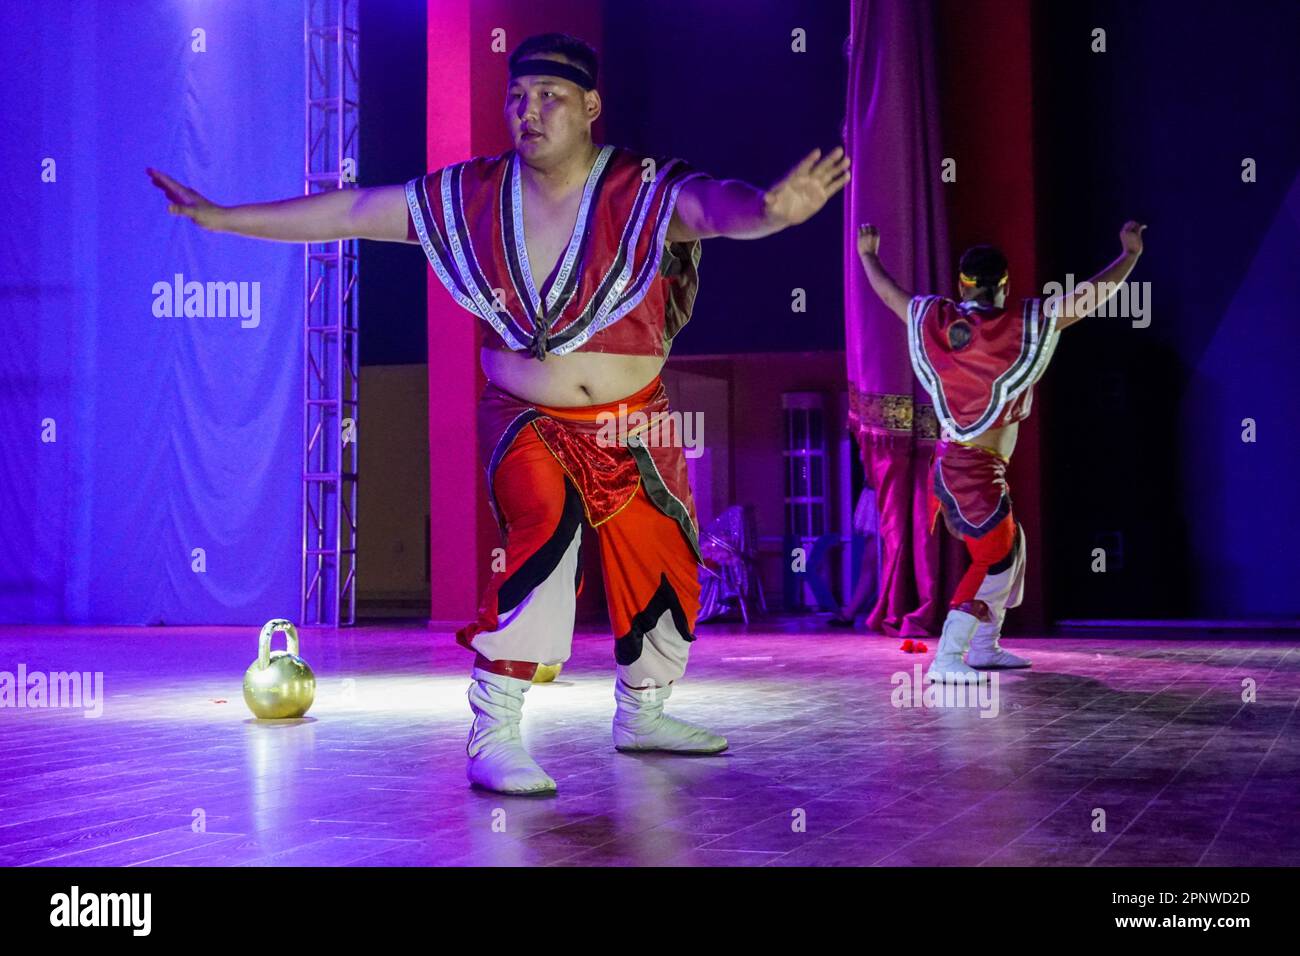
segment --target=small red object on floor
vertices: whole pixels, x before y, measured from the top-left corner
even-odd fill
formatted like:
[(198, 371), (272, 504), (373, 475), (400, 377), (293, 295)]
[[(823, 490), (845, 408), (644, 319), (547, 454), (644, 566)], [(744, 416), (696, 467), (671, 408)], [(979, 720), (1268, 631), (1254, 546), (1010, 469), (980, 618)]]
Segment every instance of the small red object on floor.
[(921, 642), (917, 642), (914, 649), (914, 653), (927, 653), (928, 649), (925, 643)]
[(910, 653), (914, 653), (914, 643), (911, 639), (907, 639), (902, 643), (901, 648), (904, 652)]

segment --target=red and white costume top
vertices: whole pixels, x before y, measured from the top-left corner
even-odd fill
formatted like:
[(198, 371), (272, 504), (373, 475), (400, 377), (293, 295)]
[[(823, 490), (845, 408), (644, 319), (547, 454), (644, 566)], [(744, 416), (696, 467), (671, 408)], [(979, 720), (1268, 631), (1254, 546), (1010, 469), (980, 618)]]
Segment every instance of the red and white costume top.
[(1032, 388), (1047, 368), (1059, 338), (1055, 315), (1044, 316), (1040, 299), (1028, 299), (1017, 309), (999, 309), (970, 301), (958, 303), (941, 296), (914, 296), (908, 307), (909, 351), (913, 369), (932, 399), (944, 440), (965, 442), (990, 429), (1027, 419), (1032, 405)]
[(703, 175), (680, 160), (643, 156), (621, 147), (603, 146), (586, 180), (571, 240), (549, 278), (532, 274), (524, 238), (520, 160), (515, 150), (451, 165), (406, 183), (406, 197), (414, 230), (437, 276), (458, 304), (490, 325), (498, 335), (488, 337), (488, 347), (531, 352), (538, 358), (577, 351), (666, 356), (673, 337), (690, 318), (698, 283), (699, 242), (665, 243), (679, 190), (689, 180)]

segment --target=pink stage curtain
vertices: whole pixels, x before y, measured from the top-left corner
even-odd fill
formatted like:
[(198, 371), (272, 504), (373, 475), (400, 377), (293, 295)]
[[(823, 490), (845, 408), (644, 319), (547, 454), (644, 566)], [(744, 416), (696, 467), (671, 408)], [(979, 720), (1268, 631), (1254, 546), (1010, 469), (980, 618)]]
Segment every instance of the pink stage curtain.
[(934, 409), (910, 368), (905, 325), (874, 296), (856, 254), (857, 225), (872, 222), (882, 230), (880, 259), (902, 286), (914, 291), (951, 293), (947, 228), (941, 187), (936, 46), (930, 0), (852, 0), (845, 144), (853, 163), (845, 221), (846, 353), (851, 425), (870, 484), (876, 489), (883, 549), (878, 601), (867, 617), (867, 628), (910, 637), (936, 633), (945, 603), (944, 588), (959, 558), (942, 533), (928, 533), (928, 468), (938, 429)]

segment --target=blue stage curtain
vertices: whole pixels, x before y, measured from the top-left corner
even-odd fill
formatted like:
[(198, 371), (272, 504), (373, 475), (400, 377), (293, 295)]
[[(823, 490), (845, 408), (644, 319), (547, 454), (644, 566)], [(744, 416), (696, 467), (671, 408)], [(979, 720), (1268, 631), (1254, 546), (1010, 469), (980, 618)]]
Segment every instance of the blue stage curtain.
[[(6, 173), (0, 196), (0, 324), (0, 479), (4, 508), (0, 545), (0, 621), (7, 623), (258, 624), (273, 616), (297, 617), (300, 564), (302, 246), (211, 234), (166, 213), (166, 202), (143, 172), (156, 166), (219, 203), (259, 201), (302, 194), (304, 109), (303, 6), (255, 1), (103, 3), (47, 0), (6, 6), (0, 49), (4, 107), (0, 112), (0, 166)], [(158, 316), (156, 288), (179, 275), (188, 283), (238, 283), (256, 317)]]

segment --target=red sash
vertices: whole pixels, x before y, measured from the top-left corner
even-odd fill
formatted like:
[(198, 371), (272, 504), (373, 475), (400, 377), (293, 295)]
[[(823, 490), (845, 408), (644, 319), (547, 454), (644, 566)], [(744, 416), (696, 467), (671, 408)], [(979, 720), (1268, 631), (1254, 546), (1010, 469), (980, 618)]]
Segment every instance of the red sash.
[(933, 462), (930, 528), (932, 532), (938, 512), (942, 512), (949, 530), (954, 536), (979, 539), (999, 525), (1011, 510), (1012, 504), (1006, 477), (1007, 462), (990, 449), (940, 441), (936, 447)]
[(594, 528), (618, 513), (643, 485), (651, 504), (678, 523), (698, 562), (701, 558), (698, 540), (698, 520), (689, 484), (686, 458), (682, 445), (639, 437), (648, 433), (643, 427), (621, 434), (611, 423), (611, 417), (640, 411), (648, 421), (656, 421), (669, 412), (667, 391), (658, 375), (646, 387), (631, 396), (601, 405), (554, 408), (532, 404), (488, 382), (478, 406), (478, 438), (488, 481), (489, 501), (500, 523), (501, 519), (493, 494), (495, 472), (521, 428), (533, 427), (580, 493), (587, 520)]

